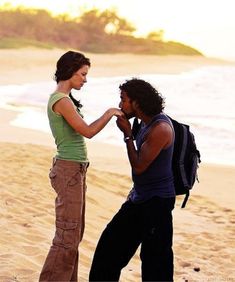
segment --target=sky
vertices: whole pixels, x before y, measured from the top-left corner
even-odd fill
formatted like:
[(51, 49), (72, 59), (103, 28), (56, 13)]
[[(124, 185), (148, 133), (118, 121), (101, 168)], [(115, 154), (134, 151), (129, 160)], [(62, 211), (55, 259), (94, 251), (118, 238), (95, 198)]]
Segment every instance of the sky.
[(42, 8), (50, 11), (55, 14), (68, 13), (74, 16), (79, 16), (85, 9), (96, 8), (102, 10), (112, 8), (116, 9), (118, 15), (124, 18), (134, 25), (137, 30), (136, 35), (143, 36), (153, 31), (164, 30), (164, 39), (176, 41), (180, 42), (195, 48), (200, 51), (206, 56), (235, 60), (235, 18), (234, 14), (235, 8), (235, 0), (20, 0), (14, 0), (10, 1), (4, 0), (0, 0), (0, 4), (9, 3), (13, 6), (18, 5), (22, 5), (28, 7)]

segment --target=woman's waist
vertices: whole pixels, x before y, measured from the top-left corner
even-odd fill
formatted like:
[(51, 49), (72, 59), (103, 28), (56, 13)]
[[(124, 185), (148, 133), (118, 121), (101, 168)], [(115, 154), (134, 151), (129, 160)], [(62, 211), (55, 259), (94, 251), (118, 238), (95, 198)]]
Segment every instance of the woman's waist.
[(68, 143), (70, 144), (62, 143), (64, 144), (57, 145), (57, 153), (56, 158), (58, 159), (75, 161), (80, 162), (88, 162), (87, 149), (86, 144)]
[(56, 156), (56, 157), (53, 158), (53, 166), (55, 163), (63, 165), (63, 167), (71, 168), (75, 167), (82, 168), (87, 168), (89, 166), (89, 162), (87, 161), (85, 162), (81, 161), (69, 160), (65, 159), (61, 159)]

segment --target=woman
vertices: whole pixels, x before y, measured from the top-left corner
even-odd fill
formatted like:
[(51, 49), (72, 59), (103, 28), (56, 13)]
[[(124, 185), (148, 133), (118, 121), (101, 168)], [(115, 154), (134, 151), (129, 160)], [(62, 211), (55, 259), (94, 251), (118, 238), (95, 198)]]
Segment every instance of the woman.
[(55, 92), (50, 97), (48, 103), (48, 116), (51, 130), (54, 137), (57, 148), (57, 154), (53, 160), (53, 165), (49, 175), (52, 186), (57, 194), (55, 202), (56, 226), (55, 236), (40, 275), (39, 281), (77, 281), (78, 261), (78, 246), (82, 239), (84, 230), (85, 212), (86, 173), (88, 165), (87, 151), (84, 137), (91, 138), (104, 128), (113, 116), (119, 116), (123, 114), (119, 109), (113, 108), (108, 109), (102, 116), (89, 125), (84, 120), (80, 111), (81, 105), (71, 94), (72, 89), (80, 90), (83, 85), (87, 82), (86, 77), (90, 67), (90, 61), (83, 54), (72, 51), (68, 51), (58, 60), (55, 78), (57, 85)]

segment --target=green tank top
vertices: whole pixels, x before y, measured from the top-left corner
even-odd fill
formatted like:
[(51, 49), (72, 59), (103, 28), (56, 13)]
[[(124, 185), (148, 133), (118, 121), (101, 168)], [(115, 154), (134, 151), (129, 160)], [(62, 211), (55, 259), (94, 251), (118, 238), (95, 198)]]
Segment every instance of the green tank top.
[[(52, 108), (55, 103), (61, 99), (66, 97), (70, 99), (69, 96), (59, 92), (54, 92), (56, 93), (51, 94), (49, 100), (48, 99), (47, 111), (49, 122), (50, 127), (57, 147), (57, 153), (56, 158), (66, 160), (75, 161), (85, 163), (83, 162), (88, 162), (87, 154), (87, 150), (86, 146), (85, 139), (82, 135), (76, 132), (67, 122), (62, 115), (54, 112)], [(80, 116), (82, 116), (79, 111), (78, 112)]]

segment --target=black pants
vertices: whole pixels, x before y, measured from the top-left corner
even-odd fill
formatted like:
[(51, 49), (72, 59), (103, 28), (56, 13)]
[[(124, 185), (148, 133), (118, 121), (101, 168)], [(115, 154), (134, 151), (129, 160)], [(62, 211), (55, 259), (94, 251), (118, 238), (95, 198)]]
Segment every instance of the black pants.
[(122, 270), (128, 263), (136, 251), (141, 243), (141, 251), (140, 256), (142, 264), (142, 281), (173, 281), (173, 260), (172, 239), (173, 235), (172, 216), (172, 211), (174, 207), (175, 198), (163, 198), (155, 197), (148, 201), (140, 204), (135, 204), (130, 201), (125, 202), (121, 208), (104, 230), (96, 248), (89, 276), (89, 281), (118, 281)]

